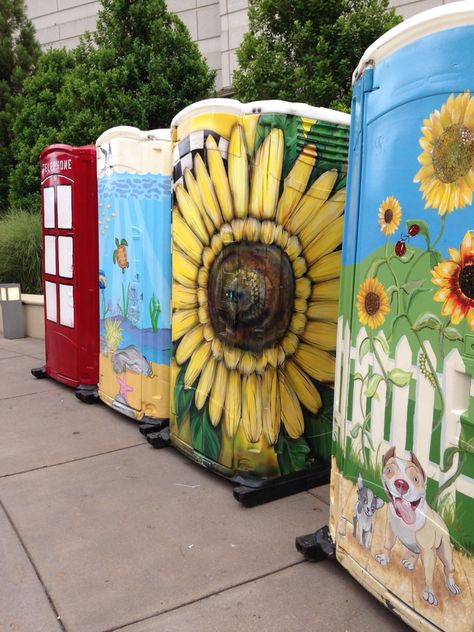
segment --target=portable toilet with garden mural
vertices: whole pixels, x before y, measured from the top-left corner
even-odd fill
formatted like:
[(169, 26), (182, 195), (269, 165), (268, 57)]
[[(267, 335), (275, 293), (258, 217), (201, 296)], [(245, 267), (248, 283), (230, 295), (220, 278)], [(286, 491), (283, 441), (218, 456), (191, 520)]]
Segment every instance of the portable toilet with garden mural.
[(97, 401), (99, 334), (97, 319), (98, 307), (98, 294), (97, 271), (98, 264), (96, 151), (95, 146), (74, 147), (63, 144), (56, 144), (45, 148), (40, 155), (43, 253), (42, 261), (45, 327), (45, 366), (31, 370), (36, 378), (50, 377), (76, 389), (76, 396), (89, 404)]
[(360, 583), (412, 627), (418, 631), (472, 632), (474, 609), (474, 227), (473, 209), (474, 169), (474, 25), (474, 2), (462, 2), (424, 12), (389, 31), (366, 51), (354, 75), (351, 130), (349, 182), (341, 280), (341, 297), (338, 327), (330, 519), (329, 530), (297, 539), (297, 547), (309, 558), (331, 553)]
[(278, 101), (244, 104), (230, 99), (213, 99), (192, 104), (177, 115), (172, 123), (174, 145), (173, 168), (174, 173), (172, 331), (173, 345), (170, 431), (172, 444), (194, 461), (234, 481), (234, 497), (249, 506), (328, 481), (340, 259), (348, 143), (349, 116), (335, 111)]
[(103, 402), (127, 416), (140, 421), (142, 428), (165, 426), (169, 417), (169, 367), (171, 352), (170, 309), (171, 275), (171, 139), (169, 130), (141, 131), (135, 127), (121, 126), (107, 130), (97, 140), (99, 259), (100, 359), (99, 396)]

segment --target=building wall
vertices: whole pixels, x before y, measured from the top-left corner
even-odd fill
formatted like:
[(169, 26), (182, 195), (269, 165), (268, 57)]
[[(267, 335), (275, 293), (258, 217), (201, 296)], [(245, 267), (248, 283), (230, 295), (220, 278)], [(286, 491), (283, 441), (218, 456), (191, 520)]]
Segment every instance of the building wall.
[[(235, 53), (247, 28), (247, 0), (167, 0), (168, 8), (177, 14), (188, 28), (192, 37), (197, 43), (202, 53), (207, 59), (210, 67), (217, 71), (217, 90), (230, 87), (233, 70), (237, 67)], [(100, 2), (96, 0), (26, 0), (27, 12), (36, 29), (38, 38), (43, 48), (63, 46), (72, 49), (79, 41), (79, 36), (87, 30), (94, 30)], [(392, 4), (403, 17), (408, 17), (425, 10), (454, 0), (392, 0)]]

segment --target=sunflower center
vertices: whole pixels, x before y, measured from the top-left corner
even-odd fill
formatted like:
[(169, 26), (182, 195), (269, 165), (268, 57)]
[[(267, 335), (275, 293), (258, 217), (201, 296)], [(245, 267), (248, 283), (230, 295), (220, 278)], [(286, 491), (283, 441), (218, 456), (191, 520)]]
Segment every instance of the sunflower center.
[(390, 223), (393, 219), (394, 215), (392, 209), (386, 209), (384, 215), (384, 221), (386, 224), (390, 224)]
[(469, 298), (474, 300), (474, 264), (465, 266), (461, 271), (459, 275), (459, 286), (463, 294)]
[(216, 336), (225, 343), (245, 350), (258, 351), (273, 345), (284, 336), (291, 320), (294, 297), (294, 279), (291, 263), (287, 255), (278, 246), (249, 242), (227, 245), (215, 260), (210, 270), (208, 289), (209, 314)]
[(377, 293), (373, 292), (368, 292), (365, 297), (365, 310), (368, 315), (371, 316), (375, 315), (378, 311), (380, 307), (380, 297)]
[(452, 183), (462, 176), (466, 175), (474, 164), (474, 133), (469, 129), (456, 124), (447, 128), (441, 135), (435, 144), (432, 153), (432, 160), (435, 173), (438, 179), (444, 183)]

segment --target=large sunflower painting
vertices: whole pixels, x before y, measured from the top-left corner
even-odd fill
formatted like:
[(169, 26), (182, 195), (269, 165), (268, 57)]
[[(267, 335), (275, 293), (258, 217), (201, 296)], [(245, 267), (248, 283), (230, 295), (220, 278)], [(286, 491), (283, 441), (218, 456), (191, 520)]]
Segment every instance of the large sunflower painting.
[(439, 110), (432, 112), (429, 118), (424, 120), (422, 130), (422, 137), (418, 140), (423, 151), (417, 159), (422, 165), (413, 181), (420, 183), (420, 190), (426, 203), (425, 207), (437, 208), (440, 215), (472, 204), (472, 193), (474, 189), (474, 100), (468, 91), (457, 95), (452, 94)]
[(228, 476), (241, 469), (263, 476), (273, 476), (307, 467), (317, 456), (318, 435), (329, 446), (331, 428), (327, 423), (325, 434), (318, 425), (325, 409), (331, 410), (335, 366), (336, 326), (338, 306), (348, 129), (344, 126), (332, 125), (286, 115), (221, 116), (220, 134), (215, 132), (218, 115), (213, 113), (214, 128), (201, 131), (202, 145), (175, 166), (175, 204), (173, 212), (173, 243), (172, 336), (174, 345), (171, 434), (176, 447), (193, 452), (197, 460), (209, 459)]

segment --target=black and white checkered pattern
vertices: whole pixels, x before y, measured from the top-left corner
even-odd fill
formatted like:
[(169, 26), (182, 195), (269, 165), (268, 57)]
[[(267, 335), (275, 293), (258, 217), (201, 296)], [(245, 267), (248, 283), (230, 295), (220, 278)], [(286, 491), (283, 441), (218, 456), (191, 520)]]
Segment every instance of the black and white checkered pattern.
[(186, 168), (193, 169), (193, 158), (196, 152), (199, 152), (206, 164), (205, 147), (205, 141), (209, 135), (213, 136), (219, 149), (225, 165), (227, 168), (228, 147), (229, 141), (212, 130), (199, 130), (193, 132), (181, 141), (174, 147), (173, 156), (173, 186), (175, 187), (179, 184), (183, 184), (184, 176), (184, 171)]

